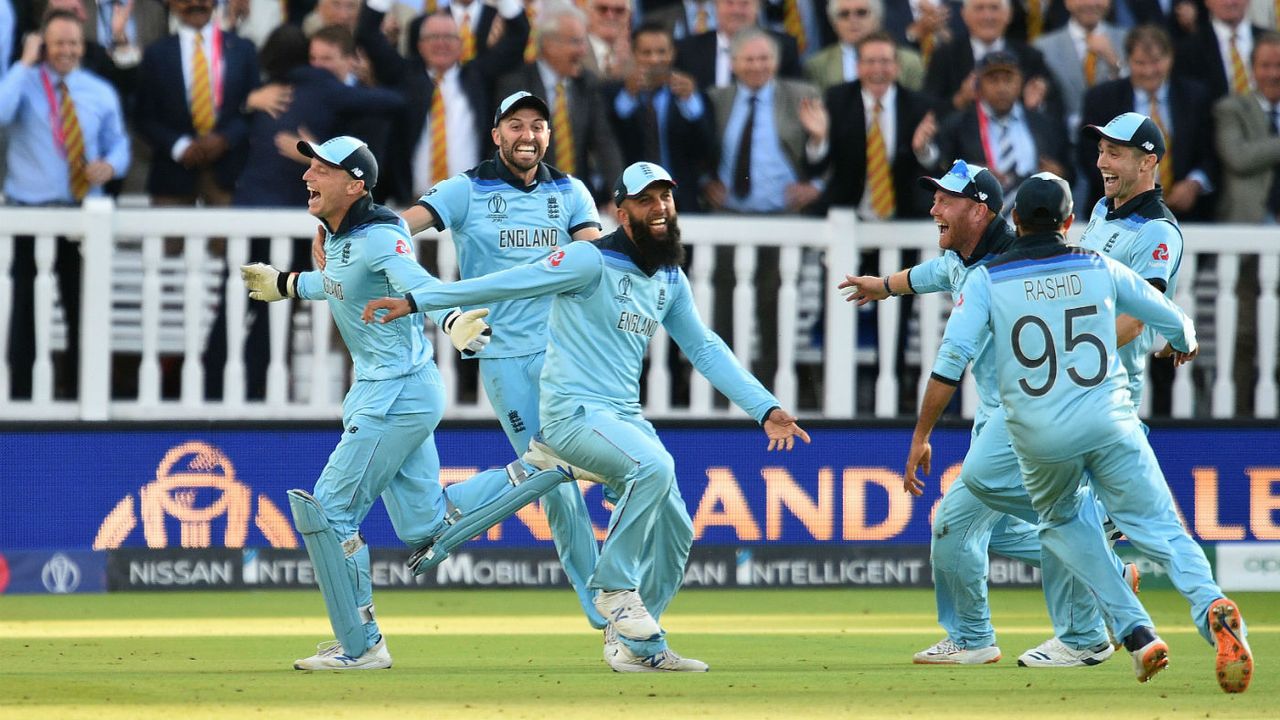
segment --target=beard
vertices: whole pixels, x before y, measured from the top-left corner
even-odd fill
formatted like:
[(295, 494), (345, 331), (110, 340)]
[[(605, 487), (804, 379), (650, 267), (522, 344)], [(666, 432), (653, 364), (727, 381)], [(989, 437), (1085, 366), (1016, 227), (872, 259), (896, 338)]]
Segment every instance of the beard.
[[(500, 154), (502, 158), (508, 166), (522, 172), (528, 171), (536, 166), (544, 159), (546, 147), (539, 147), (534, 160), (531, 162), (526, 162), (522, 160), (517, 160), (515, 155), (514, 146), (517, 142), (503, 143), (500, 147)], [(535, 141), (535, 148), (537, 144)]]
[(685, 249), (681, 242), (681, 234), (674, 211), (667, 220), (666, 234), (664, 238), (656, 238), (646, 220), (631, 216), (630, 227), (632, 239), (637, 246), (642, 268), (656, 269), (663, 266), (683, 266), (685, 258)]

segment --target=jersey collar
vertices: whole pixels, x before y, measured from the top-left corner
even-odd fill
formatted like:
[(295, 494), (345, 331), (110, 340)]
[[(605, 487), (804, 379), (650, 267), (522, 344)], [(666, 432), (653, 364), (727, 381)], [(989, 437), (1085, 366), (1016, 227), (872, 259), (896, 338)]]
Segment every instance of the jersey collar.
[(1162, 203), (1162, 188), (1159, 186), (1139, 194), (1118, 208), (1114, 208), (1112, 199), (1105, 199), (1107, 211), (1105, 219), (1109, 221), (1129, 216), (1146, 208), (1149, 204)]
[(363, 225), (377, 222), (382, 223), (399, 224), (400, 217), (386, 207), (374, 203), (370, 194), (366, 193), (355, 201), (348, 210), (336, 231), (329, 228), (325, 222), (326, 229), (330, 230), (331, 235), (337, 236), (346, 234)]
[(498, 150), (493, 159), (496, 176), (514, 188), (527, 193), (533, 191), (540, 183), (549, 182), (553, 179), (545, 162), (540, 162), (535, 175), (535, 183), (526, 186), (522, 180), (514, 175), (503, 161)]
[(962, 264), (966, 267), (970, 267), (992, 255), (997, 255), (1009, 250), (1015, 236), (1005, 219), (1001, 216), (997, 215), (988, 225), (971, 255), (967, 257), (961, 256)]

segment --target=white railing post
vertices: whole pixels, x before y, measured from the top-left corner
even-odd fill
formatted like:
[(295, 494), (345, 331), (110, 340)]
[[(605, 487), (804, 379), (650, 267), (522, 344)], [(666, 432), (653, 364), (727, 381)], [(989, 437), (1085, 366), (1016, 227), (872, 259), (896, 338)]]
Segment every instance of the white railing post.
[(1215, 324), (1216, 374), (1213, 385), (1212, 402), (1212, 416), (1216, 418), (1230, 417), (1234, 410), (1235, 389), (1233, 385), (1233, 369), (1235, 354), (1237, 307), (1236, 290), (1239, 266), (1239, 253), (1224, 253), (1219, 255), (1217, 267), (1218, 287), (1215, 306), (1215, 319), (1220, 320)]
[[(755, 277), (758, 266), (759, 247), (742, 245), (733, 249), (734, 283), (732, 294), (732, 329), (734, 340), (734, 353), (740, 364), (750, 372), (752, 365), (754, 342), (758, 333)], [(762, 336), (758, 338), (761, 353), (764, 344), (771, 340)], [(780, 334), (777, 342), (781, 345), (785, 336)], [(769, 378), (764, 378), (761, 382), (768, 382)]]
[(1273, 418), (1277, 416), (1277, 388), (1275, 377), (1277, 358), (1277, 335), (1280, 331), (1280, 300), (1277, 296), (1277, 284), (1280, 279), (1280, 256), (1275, 248), (1267, 248), (1259, 258), (1260, 276), (1257, 318), (1257, 352), (1259, 377), (1255, 397), (1255, 416), (1261, 418)]
[(51, 351), (52, 340), (54, 276), (53, 272), (56, 255), (56, 239), (52, 235), (45, 234), (34, 237), (35, 248), (36, 276), (34, 283), (35, 360), (32, 370), (32, 400), (37, 403), (49, 403), (53, 397), (53, 385)]
[[(1172, 392), (1171, 415), (1175, 418), (1190, 418), (1194, 411), (1194, 371), (1195, 363), (1175, 369)], [(1194, 288), (1198, 267), (1197, 254), (1193, 252), (1184, 252), (1179, 271), (1179, 283), (1175, 291), (1176, 303), (1194, 320), (1196, 313)], [(1203, 332), (1204, 328), (1197, 328), (1198, 332)]]
[[(876, 382), (875, 399), (875, 416), (880, 417), (893, 417), (897, 415), (898, 403), (898, 368), (897, 359), (899, 348), (898, 335), (899, 315), (901, 308), (901, 301), (882, 301), (877, 304), (877, 351), (876, 355), (879, 371)], [(901, 251), (895, 248), (887, 248), (880, 252), (880, 268), (883, 274), (897, 272), (901, 267)]]
[(797, 284), (802, 248), (795, 245), (781, 247), (780, 258), (780, 286), (777, 306), (770, 311), (777, 313), (778, 340), (777, 349), (777, 366), (774, 387), (776, 396), (783, 407), (795, 412), (797, 401), (796, 347), (799, 340), (797, 336), (797, 305), (798, 299)]
[(82, 258), (79, 359), (79, 416), (81, 420), (100, 421), (109, 419), (111, 394), (111, 342), (110, 322), (112, 275), (114, 247), (114, 204), (109, 198), (90, 198), (84, 201), (82, 216), (84, 228), (79, 248)]
[[(270, 357), (267, 373), (266, 402), (271, 405), (287, 403), (289, 398), (287, 350), (291, 326), (292, 301), (285, 300), (267, 304), (270, 329), (269, 335)], [(291, 267), (292, 238), (283, 236), (271, 237), (269, 255), (273, 266), (279, 268)]]
[(249, 300), (239, 268), (249, 262), (251, 241), (243, 235), (228, 237), (226, 254), (227, 270), (224, 302), (227, 357), (223, 373), (223, 406), (230, 408), (243, 408), (246, 400), (246, 368), (244, 360), (244, 351), (246, 339), (246, 313), (250, 308), (256, 313), (268, 313), (266, 304)]
[(159, 360), (159, 343), (162, 308), (161, 264), (164, 256), (164, 240), (161, 236), (149, 235), (142, 238), (142, 280), (140, 308), (141, 338), (141, 350), (138, 374), (138, 399), (141, 406), (150, 408), (158, 406), (160, 401), (161, 379)]
[(852, 210), (835, 210), (830, 213), (825, 224), (826, 279), (822, 294), (826, 309), (824, 327), (824, 396), (822, 400), (822, 408), (824, 416), (836, 418), (851, 418), (855, 415), (857, 362), (856, 333), (857, 311), (851, 304), (844, 301), (837, 287), (846, 274), (858, 275), (859, 242), (857, 220)]
[(181, 405), (192, 408), (204, 405), (204, 380), (205, 374), (202, 360), (203, 350), (206, 344), (206, 336), (202, 320), (204, 313), (203, 301), (204, 293), (202, 272), (209, 238), (205, 236), (185, 237), (183, 244), (183, 258), (184, 272), (183, 276), (184, 358), (181, 375)]

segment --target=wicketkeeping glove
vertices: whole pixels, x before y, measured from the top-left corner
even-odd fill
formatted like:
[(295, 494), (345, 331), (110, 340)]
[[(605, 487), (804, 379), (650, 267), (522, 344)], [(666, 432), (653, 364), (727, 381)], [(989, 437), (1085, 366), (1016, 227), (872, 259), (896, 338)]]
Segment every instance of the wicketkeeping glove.
[(487, 307), (463, 312), (456, 310), (446, 317), (443, 328), (450, 337), (451, 341), (455, 348), (465, 356), (473, 355), (481, 351), (490, 342), (492, 332), (490, 327), (483, 320), (489, 313)]
[(297, 296), (296, 288), (298, 273), (283, 273), (272, 267), (261, 263), (255, 263), (241, 266), (242, 278), (251, 299), (269, 302), (292, 298)]

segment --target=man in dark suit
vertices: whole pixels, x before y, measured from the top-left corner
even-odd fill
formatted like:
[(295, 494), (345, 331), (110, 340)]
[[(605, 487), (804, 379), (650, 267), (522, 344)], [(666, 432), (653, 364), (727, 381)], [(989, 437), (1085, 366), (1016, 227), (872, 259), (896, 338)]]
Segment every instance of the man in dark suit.
[(248, 123), (241, 111), (260, 78), (254, 45), (233, 34), (222, 32), (212, 20), (213, 0), (170, 0), (170, 6), (178, 21), (178, 32), (148, 46), (140, 66), (137, 114), (138, 128), (153, 150), (147, 188), (154, 205), (194, 205), (198, 200), (210, 205), (229, 205), (235, 181), (243, 166), (247, 145)]
[(943, 123), (937, 138), (941, 166), (958, 159), (985, 166), (1000, 180), (1008, 198), (1012, 199), (1014, 190), (1026, 177), (1041, 171), (1051, 172), (1071, 182), (1074, 175), (1067, 142), (1058, 122), (1037, 111), (1027, 109), (1018, 100), (1022, 79), (1017, 57), (1007, 52), (993, 52), (984, 57), (977, 69), (977, 101), (966, 111), (954, 114)]
[(715, 30), (717, 26), (715, 0), (677, 0), (661, 5), (658, 0), (650, 2), (639, 2), (644, 22), (654, 22), (663, 25), (677, 42), (691, 36)]
[[(494, 2), (482, 2), (478, 0), (453, 0), (449, 2), (430, 0), (423, 3), (424, 14), (413, 19), (407, 26), (409, 54), (413, 55), (412, 49), (418, 47), (422, 24), (428, 16), (438, 10), (452, 15), (464, 40), (464, 52), (460, 62), (466, 63), (496, 51), (501, 53), (506, 51), (506, 47), (496, 48), (508, 32), (522, 32), (519, 26), (523, 25), (527, 43), (529, 22), (522, 0), (498, 0)], [(475, 49), (469, 54), (465, 49), (470, 44)], [(491, 85), (487, 90), (492, 97), (494, 89)], [(466, 34), (470, 34), (471, 40), (467, 41)]]
[(633, 33), (631, 42), (635, 66), (623, 85), (616, 88), (609, 96), (609, 107), (625, 165), (643, 161), (653, 162), (667, 168), (677, 183), (675, 191), (677, 206), (683, 213), (702, 212), (699, 179), (708, 171), (715, 140), (713, 109), (708, 98), (697, 89), (690, 75), (673, 70), (674, 40), (662, 24), (645, 22)]
[[(734, 81), (730, 48), (733, 38), (744, 29), (756, 27), (760, 13), (759, 0), (716, 0), (717, 29), (689, 37), (677, 44), (677, 68), (693, 77), (700, 89), (729, 86)], [(778, 77), (801, 79), (802, 70), (795, 40), (790, 36), (769, 30), (779, 48)]]
[(1175, 67), (1177, 76), (1197, 80), (1208, 89), (1211, 102), (1229, 94), (1246, 94), (1251, 91), (1252, 83), (1250, 57), (1255, 35), (1265, 29), (1252, 25), (1247, 18), (1248, 0), (1204, 0), (1208, 17), (1200, 20), (1194, 33), (1181, 39), (1177, 46)]
[[(1024, 43), (1006, 36), (1011, 17), (1010, 0), (966, 0), (961, 15), (965, 29), (933, 52), (926, 74), (925, 91), (950, 105), (952, 111), (964, 111), (972, 106), (975, 94), (974, 70), (980, 60), (990, 53), (1000, 51), (1011, 53), (1017, 58), (1024, 83), (1021, 104), (1029, 109), (1043, 110), (1052, 117), (1063, 117), (1051, 76), (1040, 52)], [(943, 158), (943, 162), (949, 163), (953, 158)]]
[(499, 80), (497, 96), (504, 97), (522, 89), (547, 99), (551, 115), (551, 140), (546, 154), (549, 162), (559, 170), (579, 177), (589, 188), (598, 202), (604, 202), (610, 197), (612, 182), (623, 169), (620, 151), (610, 126), (607, 109), (597, 79), (583, 69), (583, 58), (588, 49), (585, 15), (574, 6), (557, 4), (544, 7), (538, 17), (538, 55), (536, 61), (522, 66)]
[[(870, 219), (927, 217), (931, 197), (915, 181), (937, 165), (936, 149), (932, 142), (936, 129), (933, 99), (902, 87), (897, 82), (896, 44), (886, 32), (874, 32), (858, 42), (858, 80), (833, 86), (826, 92), (825, 103), (830, 117), (840, 119), (831, 124), (828, 159), (832, 172), (823, 197), (825, 206), (851, 206), (859, 209), (860, 216)], [(889, 183), (882, 186), (874, 175), (881, 160), (877, 155), (878, 147), (884, 147), (884, 161), (889, 170)], [(879, 146), (872, 142), (879, 135)]]
[[(1081, 126), (1101, 126), (1119, 114), (1133, 111), (1152, 117), (1165, 133), (1167, 149), (1157, 173), (1157, 181), (1162, 187), (1165, 203), (1183, 221), (1212, 221), (1213, 203), (1208, 191), (1216, 184), (1218, 161), (1213, 149), (1213, 123), (1207, 91), (1198, 82), (1170, 75), (1173, 65), (1173, 46), (1169, 34), (1159, 25), (1146, 25), (1133, 28), (1126, 37), (1124, 48), (1130, 70), (1130, 77), (1099, 84), (1087, 92), (1084, 100)], [(1078, 167), (1087, 179), (1087, 203), (1080, 207), (1091, 208), (1103, 194), (1101, 177), (1094, 167), (1097, 157), (1097, 144), (1081, 137), (1077, 151)]]
[(836, 36), (827, 19), (828, 0), (765, 0), (763, 10), (767, 27), (776, 31), (786, 34), (796, 41), (800, 57), (807, 58), (820, 49), (836, 41)]

